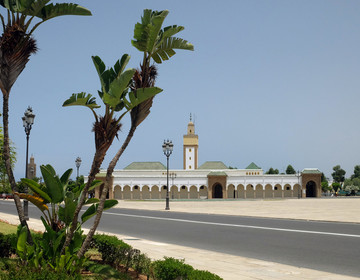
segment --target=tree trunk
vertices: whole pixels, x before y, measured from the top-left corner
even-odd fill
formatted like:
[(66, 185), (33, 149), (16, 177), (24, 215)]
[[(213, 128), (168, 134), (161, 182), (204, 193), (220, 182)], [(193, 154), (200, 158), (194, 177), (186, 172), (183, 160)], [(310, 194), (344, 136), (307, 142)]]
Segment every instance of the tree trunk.
[(9, 131), (8, 120), (9, 116), (8, 112), (9, 104), (9, 94), (2, 89), (3, 93), (3, 126), (4, 138), (3, 155), (6, 169), (12, 191), (14, 194), (14, 201), (18, 214), (21, 225), (26, 227), (28, 232), (28, 242), (32, 245), (32, 239), (28, 225), (26, 221), (24, 213), (19, 196), (14, 192), (18, 192), (16, 182), (13, 173), (11, 165), (10, 149), (9, 138)]
[(116, 165), (116, 164), (130, 142), (133, 136), (137, 126), (132, 126), (123, 144), (112, 160), (109, 164), (107, 171), (105, 183), (103, 190), (101, 194), (99, 205), (97, 210), (97, 214), (94, 221), (92, 228), (90, 230), (77, 255), (80, 258), (85, 254), (92, 238), (95, 233), (100, 221), (104, 207), (106, 196), (110, 186), (112, 174)]
[(88, 180), (85, 187), (84, 187), (80, 200), (74, 213), (73, 219), (70, 230), (69, 231), (66, 236), (66, 239), (62, 249), (62, 254), (65, 250), (65, 248), (69, 246), (73, 237), (75, 231), (77, 227), (79, 214), (84, 204), (87, 197), (88, 191), (97, 174), (99, 173), (100, 167), (104, 159), (106, 152), (107, 151), (102, 149), (98, 149), (95, 153), (90, 173), (88, 177)]

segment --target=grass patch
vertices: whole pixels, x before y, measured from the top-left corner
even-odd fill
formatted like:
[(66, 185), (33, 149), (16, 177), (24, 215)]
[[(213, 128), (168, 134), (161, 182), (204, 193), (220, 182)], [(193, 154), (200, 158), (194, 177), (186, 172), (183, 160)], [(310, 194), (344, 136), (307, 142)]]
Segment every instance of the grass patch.
[(1, 220), (0, 221), (0, 232), (6, 235), (6, 234), (10, 234), (18, 232), (17, 231), (17, 226), (13, 225), (10, 224)]

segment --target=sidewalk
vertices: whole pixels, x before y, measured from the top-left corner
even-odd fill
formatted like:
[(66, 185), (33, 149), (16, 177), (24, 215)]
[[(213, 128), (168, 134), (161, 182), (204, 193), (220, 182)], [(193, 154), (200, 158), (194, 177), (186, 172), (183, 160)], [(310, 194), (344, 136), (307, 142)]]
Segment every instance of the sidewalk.
[[(140, 239), (129, 236), (116, 235), (132, 246), (139, 249), (153, 259), (160, 259), (165, 256), (183, 259), (189, 264), (198, 269), (210, 271), (217, 274), (226, 280), (236, 280), (240, 279), (249, 280), (260, 279), (267, 280), (284, 279), (334, 280), (341, 279), (348, 280), (357, 278), (286, 265), (203, 250)], [(354, 198), (331, 198), (327, 199), (313, 199), (261, 200), (214, 201), (209, 200), (201, 201), (170, 201), (170, 211), (200, 213), (236, 215), (314, 220), (360, 223), (359, 213), (360, 207), (360, 199)], [(136, 209), (158, 210), (164, 211), (165, 201), (119, 201), (118, 207)], [(1, 214), (1, 219), (17, 225), (18, 221), (17, 216)], [(30, 220), (29, 224), (31, 228), (38, 230), (44, 230), (40, 221)]]

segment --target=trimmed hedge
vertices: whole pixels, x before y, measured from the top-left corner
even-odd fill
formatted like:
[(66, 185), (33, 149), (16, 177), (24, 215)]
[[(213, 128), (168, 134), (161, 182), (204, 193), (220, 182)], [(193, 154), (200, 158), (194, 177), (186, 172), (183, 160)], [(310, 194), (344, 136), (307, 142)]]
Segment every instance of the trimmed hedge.
[(0, 258), (6, 258), (10, 256), (12, 254), (16, 253), (16, 249), (17, 237), (15, 233), (11, 234), (4, 235), (3, 233), (0, 233)]
[(153, 274), (152, 277), (156, 280), (173, 280), (177, 279), (186, 280), (222, 280), (222, 278), (214, 274), (207, 271), (196, 270), (191, 266), (184, 263), (184, 260), (180, 260), (172, 258), (165, 257), (164, 260), (160, 260), (153, 262), (152, 267)]

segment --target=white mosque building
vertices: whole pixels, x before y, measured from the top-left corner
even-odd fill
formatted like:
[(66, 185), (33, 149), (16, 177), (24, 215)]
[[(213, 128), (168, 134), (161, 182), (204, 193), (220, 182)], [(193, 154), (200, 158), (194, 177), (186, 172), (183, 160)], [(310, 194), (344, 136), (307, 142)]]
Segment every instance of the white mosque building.
[[(199, 145), (194, 123), (190, 120), (187, 127), (187, 134), (183, 136), (183, 170), (169, 170), (169, 195), (171, 199), (249, 199), (317, 197), (321, 197), (321, 172), (315, 168), (306, 168), (299, 174), (288, 175), (282, 174), (272, 175), (264, 174), (263, 170), (254, 163), (249, 164), (245, 169), (231, 169), (222, 162), (218, 161), (208, 161), (198, 166), (198, 151)], [(112, 184), (109, 190), (108, 198), (121, 199), (165, 199), (167, 190), (167, 171), (166, 166), (159, 162), (134, 162), (121, 170), (114, 170)], [(98, 174), (97, 179), (104, 179), (107, 170), (103, 170)], [(102, 187), (95, 190), (95, 196), (99, 197)]]

